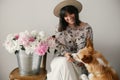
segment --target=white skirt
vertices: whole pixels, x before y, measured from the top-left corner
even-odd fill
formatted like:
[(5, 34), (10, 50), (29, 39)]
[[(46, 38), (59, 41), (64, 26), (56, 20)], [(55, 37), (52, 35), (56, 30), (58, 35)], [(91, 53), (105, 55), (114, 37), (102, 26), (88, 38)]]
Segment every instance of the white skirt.
[(74, 63), (70, 62), (67, 61), (66, 57), (55, 57), (52, 61), (50, 65), (51, 69), (51, 71), (47, 73), (47, 80), (82, 80), (80, 78), (81, 72), (81, 68), (75, 65)]

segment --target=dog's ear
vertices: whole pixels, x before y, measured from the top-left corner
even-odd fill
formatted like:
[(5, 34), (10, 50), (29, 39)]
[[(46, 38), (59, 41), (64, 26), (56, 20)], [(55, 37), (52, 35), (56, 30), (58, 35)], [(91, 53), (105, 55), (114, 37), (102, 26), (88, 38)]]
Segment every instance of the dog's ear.
[(86, 46), (90, 52), (93, 52), (94, 51), (94, 47), (92, 42), (89, 37), (88, 39), (87, 37), (87, 41)]
[(86, 56), (85, 54), (84, 56), (81, 60), (85, 63), (91, 63), (93, 59), (92, 55)]
[(93, 47), (93, 44), (90, 38), (87, 38), (86, 48), (87, 47)]

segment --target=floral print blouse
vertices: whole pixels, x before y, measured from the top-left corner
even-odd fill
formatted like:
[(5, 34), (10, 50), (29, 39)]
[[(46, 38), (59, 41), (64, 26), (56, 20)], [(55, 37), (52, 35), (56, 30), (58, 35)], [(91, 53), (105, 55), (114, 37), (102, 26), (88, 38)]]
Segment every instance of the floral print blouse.
[(55, 36), (56, 40), (55, 38), (54, 50), (53, 50), (55, 55), (59, 56), (65, 54), (63, 53), (68, 52), (72, 54), (72, 53), (76, 53), (77, 52), (81, 49), (85, 47), (86, 43), (86, 39), (89, 38), (92, 40), (93, 40), (93, 36), (92, 29), (88, 23), (82, 23), (82, 25), (79, 25), (81, 26), (75, 29), (69, 27), (68, 26), (66, 30), (61, 32), (57, 32), (57, 34), (55, 34)]

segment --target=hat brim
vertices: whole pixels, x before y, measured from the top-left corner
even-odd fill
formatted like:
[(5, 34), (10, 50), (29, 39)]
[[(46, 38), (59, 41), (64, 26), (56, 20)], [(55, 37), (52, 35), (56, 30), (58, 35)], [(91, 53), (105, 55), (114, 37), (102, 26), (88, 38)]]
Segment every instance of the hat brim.
[(79, 13), (80, 11), (81, 13), (82, 8), (82, 4), (76, 0), (67, 0), (60, 2), (54, 9), (54, 15), (57, 17), (59, 17), (59, 15), (61, 8), (65, 7), (63, 6), (71, 5), (77, 8)]

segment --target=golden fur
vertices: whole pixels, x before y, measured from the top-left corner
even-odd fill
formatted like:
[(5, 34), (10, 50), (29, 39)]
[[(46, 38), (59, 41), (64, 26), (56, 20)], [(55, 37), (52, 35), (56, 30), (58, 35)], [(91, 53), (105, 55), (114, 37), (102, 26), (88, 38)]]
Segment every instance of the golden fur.
[(119, 80), (118, 76), (114, 70), (109, 66), (108, 62), (101, 53), (98, 52), (94, 50), (92, 42), (91, 42), (88, 38), (86, 47), (79, 51), (75, 57), (75, 59), (77, 59), (84, 63), (87, 69), (90, 74), (89, 76), (89, 80)]

